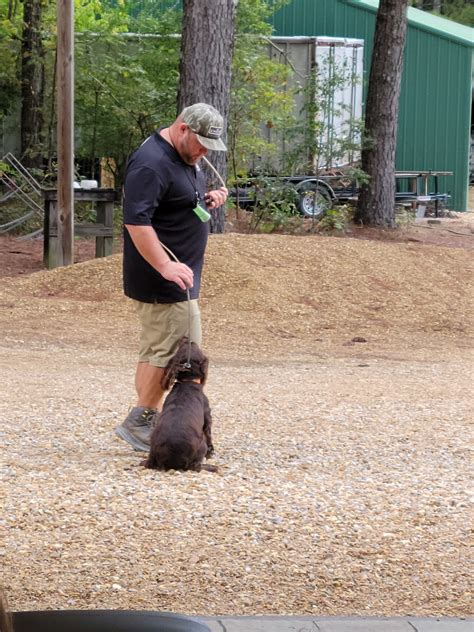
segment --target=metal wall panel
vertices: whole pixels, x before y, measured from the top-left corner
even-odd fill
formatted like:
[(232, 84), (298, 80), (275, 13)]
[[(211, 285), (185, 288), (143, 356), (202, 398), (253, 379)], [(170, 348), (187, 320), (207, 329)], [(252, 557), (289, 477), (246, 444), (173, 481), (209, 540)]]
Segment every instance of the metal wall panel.
[[(473, 60), (473, 47), (440, 34), (421, 29), (417, 24), (409, 21), (400, 102), (397, 156), (397, 170), (431, 170), (454, 171), (454, 176), (440, 179), (440, 187), (452, 194), (451, 206), (456, 210), (466, 210), (468, 181), (471, 114), (471, 76)], [(364, 63), (366, 83), (369, 73), (376, 13), (363, 5), (358, 6), (343, 0), (293, 0), (289, 5), (278, 12), (273, 19), (275, 35), (287, 36), (304, 35), (360, 38), (364, 40), (365, 58)]]

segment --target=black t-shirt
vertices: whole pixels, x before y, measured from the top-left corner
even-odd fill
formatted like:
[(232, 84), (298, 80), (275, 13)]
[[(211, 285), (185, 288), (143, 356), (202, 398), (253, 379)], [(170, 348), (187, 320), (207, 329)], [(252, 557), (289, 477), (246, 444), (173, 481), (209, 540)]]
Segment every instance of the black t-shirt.
[[(155, 131), (132, 155), (127, 165), (124, 190), (124, 224), (147, 226), (151, 225), (164, 245), (172, 251), (179, 261), (188, 265), (194, 272), (194, 284), (189, 296), (194, 299), (199, 296), (203, 260), (209, 232), (209, 223), (201, 221), (193, 210), (198, 202), (205, 208), (204, 196), (206, 188), (204, 175), (197, 166), (187, 165), (171, 145)], [(142, 257), (134, 245), (129, 234), (125, 228), (123, 267), (124, 291), (128, 297), (142, 302), (173, 303), (187, 300), (187, 294), (174, 283), (166, 280)]]

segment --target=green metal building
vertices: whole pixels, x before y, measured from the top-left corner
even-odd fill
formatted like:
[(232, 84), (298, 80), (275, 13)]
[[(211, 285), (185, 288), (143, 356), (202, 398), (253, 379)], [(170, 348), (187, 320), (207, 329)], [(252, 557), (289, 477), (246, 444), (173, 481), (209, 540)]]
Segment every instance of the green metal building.
[[(410, 7), (408, 11), (408, 30), (401, 90), (396, 165), (397, 171), (453, 171), (453, 176), (439, 177), (439, 190), (451, 193), (450, 207), (460, 212), (467, 209), (472, 101), (472, 86), (474, 50), (474, 29)], [(359, 38), (365, 41), (364, 65), (366, 80), (369, 74), (378, 0), (293, 0), (273, 16), (274, 36), (323, 36)]]

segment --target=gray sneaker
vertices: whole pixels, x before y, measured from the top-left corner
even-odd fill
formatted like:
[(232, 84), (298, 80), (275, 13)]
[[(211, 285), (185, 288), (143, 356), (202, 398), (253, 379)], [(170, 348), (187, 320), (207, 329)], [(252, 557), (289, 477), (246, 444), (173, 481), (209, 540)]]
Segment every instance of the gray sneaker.
[(123, 423), (116, 427), (115, 432), (116, 435), (127, 442), (137, 451), (149, 452), (151, 434), (154, 426), (154, 418), (157, 410), (138, 406), (132, 408)]

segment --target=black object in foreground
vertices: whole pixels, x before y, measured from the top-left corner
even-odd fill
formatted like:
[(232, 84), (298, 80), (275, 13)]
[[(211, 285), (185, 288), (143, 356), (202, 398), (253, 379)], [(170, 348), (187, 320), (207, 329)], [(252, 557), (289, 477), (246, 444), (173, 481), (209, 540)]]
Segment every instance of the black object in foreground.
[(209, 628), (204, 624), (190, 618), (180, 615), (150, 611), (102, 610), (68, 610), (52, 611), (28, 611), (12, 613), (14, 632), (210, 632)]

